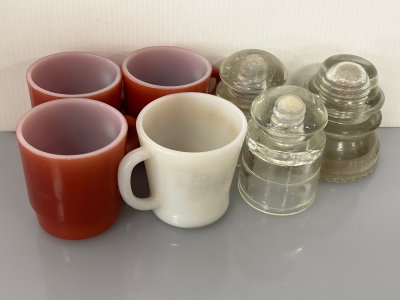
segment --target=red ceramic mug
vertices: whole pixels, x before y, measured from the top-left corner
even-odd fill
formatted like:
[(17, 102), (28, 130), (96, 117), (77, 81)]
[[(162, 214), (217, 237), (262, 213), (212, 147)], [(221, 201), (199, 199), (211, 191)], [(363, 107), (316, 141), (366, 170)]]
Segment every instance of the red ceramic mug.
[(125, 154), (126, 140), (128, 125), (123, 115), (112, 107), (98, 101), (77, 98), (52, 101), (36, 106), (23, 115), (18, 122), (16, 130), (29, 198), (31, 205), (35, 211), (40, 225), (45, 231), (54, 236), (65, 239), (82, 239), (94, 236), (108, 229), (115, 221), (119, 213), (121, 198), (118, 188), (117, 178), (118, 166)]
[(99, 55), (85, 52), (64, 52), (47, 56), (40, 59), (33, 63), (28, 69), (26, 74), (32, 107), (33, 107), (51, 100), (66, 98), (85, 98), (100, 101), (108, 104), (119, 110), (121, 109), (121, 99), (122, 79), (120, 67), (115, 63), (109, 59)]
[(165, 95), (184, 92), (196, 92), (207, 93), (209, 89), (210, 79), (215, 77), (216, 81), (215, 88), (210, 92), (215, 95), (216, 86), (220, 80), (218, 68), (212, 66), (206, 58), (192, 51), (182, 48), (166, 46), (157, 46), (140, 49), (132, 53), (125, 58), (122, 64), (122, 71), (124, 83), (124, 91), (126, 111), (127, 114), (136, 118), (141, 110), (152, 101)]

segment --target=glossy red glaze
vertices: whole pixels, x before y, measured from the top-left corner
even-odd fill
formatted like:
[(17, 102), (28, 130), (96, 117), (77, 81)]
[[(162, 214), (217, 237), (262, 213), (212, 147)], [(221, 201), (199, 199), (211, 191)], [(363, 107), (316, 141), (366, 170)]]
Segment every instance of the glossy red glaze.
[(122, 114), (113, 108), (93, 100), (81, 99), (64, 99), (57, 101), (52, 101), (36, 107), (27, 112), (18, 122), (16, 131), (30, 203), (37, 215), (38, 220), (43, 229), (50, 234), (63, 239), (85, 239), (96, 235), (108, 229), (115, 221), (119, 213), (121, 198), (118, 188), (117, 179), (118, 166), (125, 153), (127, 128), (127, 124)]
[[(219, 74), (219, 69), (211, 66), (207, 59), (196, 53), (182, 48), (163, 46), (140, 49), (132, 53), (125, 58), (122, 64), (122, 71), (124, 83), (124, 89), (126, 112), (129, 116), (137, 117), (139, 113), (147, 104), (156, 99), (169, 94), (185, 92), (193, 92), (208, 93), (211, 78), (216, 78), (216, 85), (220, 81)], [(215, 87), (213, 91), (215, 94)]]
[(119, 110), (121, 109), (121, 100), (122, 78), (120, 67), (108, 58), (95, 54), (83, 52), (63, 52), (44, 57), (33, 63), (28, 69), (26, 75), (31, 102), (32, 107), (53, 100), (65, 98), (85, 98), (99, 101), (106, 103)]

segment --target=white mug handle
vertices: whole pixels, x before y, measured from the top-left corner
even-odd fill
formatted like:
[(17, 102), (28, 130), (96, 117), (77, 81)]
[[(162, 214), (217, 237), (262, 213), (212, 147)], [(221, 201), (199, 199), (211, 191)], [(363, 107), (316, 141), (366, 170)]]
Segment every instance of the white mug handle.
[(139, 163), (151, 157), (152, 155), (150, 151), (146, 147), (142, 146), (128, 153), (122, 160), (119, 165), (118, 172), (118, 183), (120, 192), (125, 202), (132, 207), (139, 210), (151, 210), (160, 207), (160, 201), (156, 197), (152, 196), (145, 198), (138, 198), (133, 195), (131, 188), (131, 174), (134, 167)]

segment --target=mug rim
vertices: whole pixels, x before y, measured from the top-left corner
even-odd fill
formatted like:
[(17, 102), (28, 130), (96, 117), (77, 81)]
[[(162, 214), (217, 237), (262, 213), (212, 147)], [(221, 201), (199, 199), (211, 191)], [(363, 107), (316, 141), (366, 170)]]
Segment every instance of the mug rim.
[[(78, 98), (95, 96), (102, 93), (112, 89), (122, 80), (122, 75), (120, 67), (114, 62), (108, 58), (97, 54), (88, 52), (80, 51), (68, 51), (66, 52), (61, 52), (48, 55), (37, 60), (30, 65), (26, 72), (26, 78), (30, 86), (44, 94), (55, 97), (66, 98)], [(52, 92), (45, 89), (37, 85), (32, 78), (32, 72), (36, 67), (50, 58), (57, 56), (71, 55), (69, 54), (76, 54), (84, 56), (93, 56), (105, 60), (115, 67), (117, 71), (117, 75), (114, 81), (109, 85), (102, 89), (92, 92), (88, 93), (76, 94), (65, 94)]]
[[(239, 141), (244, 139), (244, 137), (247, 132), (247, 120), (245, 116), (241, 110), (235, 105), (229, 101), (223, 98), (209, 94), (193, 92), (186, 92), (182, 93), (170, 94), (159, 98), (151, 102), (143, 108), (138, 116), (136, 124), (137, 132), (139, 137), (149, 143), (162, 152), (174, 155), (186, 155), (193, 156), (214, 155), (220, 153), (226, 149), (230, 148)], [(189, 152), (174, 150), (160, 145), (150, 138), (144, 130), (142, 122), (146, 112), (154, 106), (161, 102), (167, 101), (171, 98), (178, 97), (190, 97), (195, 96), (209, 98), (213, 98), (212, 101), (219, 101), (232, 108), (237, 112), (241, 120), (241, 127), (240, 131), (232, 141), (225, 145), (219, 148), (213, 150), (198, 152)]]
[[(151, 46), (149, 47), (141, 48), (131, 53), (125, 57), (122, 63), (122, 73), (126, 76), (132, 81), (136, 83), (149, 88), (160, 89), (172, 90), (177, 89), (188, 88), (196, 85), (210, 77), (212, 72), (212, 67), (210, 62), (204, 57), (196, 52), (184, 48), (172, 46)], [(191, 54), (198, 57), (203, 61), (204, 61), (207, 66), (207, 71), (205, 75), (199, 79), (195, 81), (188, 84), (183, 85), (171, 86), (165, 86), (148, 83), (137, 78), (130, 73), (127, 67), (128, 62), (135, 56), (139, 54), (153, 49), (163, 49), (173, 49), (176, 51), (183, 51)]]
[[(31, 152), (39, 156), (46, 157), (52, 159), (57, 159), (70, 160), (91, 157), (107, 152), (110, 149), (114, 147), (127, 135), (128, 127), (127, 122), (122, 114), (118, 110), (111, 106), (100, 101), (83, 98), (65, 98), (46, 102), (42, 104), (36, 106), (28, 110), (19, 120), (16, 127), (16, 136), (19, 143), (25, 148)], [(86, 102), (91, 104), (89, 105), (98, 105), (103, 106), (107, 111), (107, 109), (118, 117), (121, 122), (121, 128), (119, 133), (115, 139), (111, 142), (105, 146), (99, 149), (86, 153), (74, 155), (65, 155), (49, 153), (38, 149), (34, 147), (26, 141), (22, 132), (22, 128), (26, 119), (30, 117), (30, 115), (37, 113), (49, 106), (61, 105), (65, 103), (78, 103), (74, 105), (77, 105)]]

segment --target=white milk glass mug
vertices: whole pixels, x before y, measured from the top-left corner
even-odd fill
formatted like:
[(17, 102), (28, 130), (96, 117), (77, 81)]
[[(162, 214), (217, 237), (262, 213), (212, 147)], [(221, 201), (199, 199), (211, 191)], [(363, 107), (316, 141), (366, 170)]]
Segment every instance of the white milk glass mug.
[[(167, 223), (177, 227), (192, 228), (206, 226), (218, 220), (226, 212), (229, 202), (229, 192), (237, 161), (247, 129), (247, 122), (245, 116), (235, 105), (224, 99), (211, 95), (200, 93), (178, 93), (162, 97), (148, 104), (139, 114), (136, 125), (141, 147), (128, 153), (120, 163), (118, 174), (118, 181), (121, 194), (126, 203), (136, 209), (143, 210), (153, 210), (157, 217)], [(134, 197), (131, 188), (131, 171), (140, 161), (144, 160), (150, 188), (150, 197), (145, 199)]]

